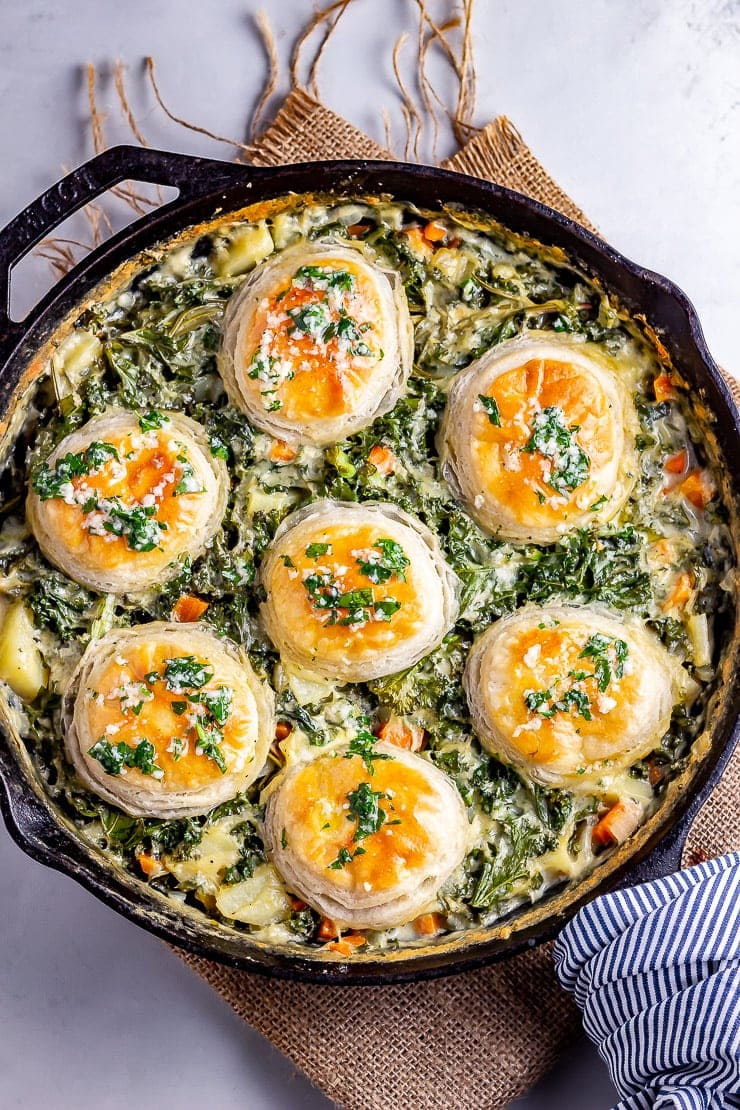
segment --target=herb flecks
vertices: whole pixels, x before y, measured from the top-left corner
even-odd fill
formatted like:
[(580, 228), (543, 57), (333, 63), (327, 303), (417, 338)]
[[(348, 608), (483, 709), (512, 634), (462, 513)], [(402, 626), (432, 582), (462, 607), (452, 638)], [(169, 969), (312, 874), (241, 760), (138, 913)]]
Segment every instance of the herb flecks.
[(148, 776), (158, 779), (164, 778), (164, 771), (156, 764), (156, 750), (150, 741), (143, 739), (134, 747), (122, 741), (112, 745), (103, 736), (88, 750), (88, 754), (98, 761), (106, 773), (112, 775), (121, 775), (129, 768), (135, 769)]
[(334, 861), (328, 865), (329, 869), (342, 869), (357, 856), (366, 853), (360, 842), (380, 831), (388, 818), (388, 813), (380, 805), (381, 800), (390, 800), (389, 795), (381, 791), (374, 791), (368, 782), (361, 782), (356, 788), (347, 794), (348, 809), (347, 820), (357, 822), (352, 838), (352, 843), (360, 845), (353, 852), (347, 847), (342, 847)]
[(331, 571), (319, 568), (304, 577), (303, 583), (313, 607), (325, 616), (325, 623), (352, 627), (361, 626), (371, 621), (379, 621), (388, 622), (401, 607), (401, 603), (394, 597), (375, 598), (372, 587), (344, 590), (340, 580), (336, 578)]
[[(593, 670), (575, 669), (569, 671), (567, 675), (556, 678), (547, 689), (539, 690), (529, 690), (525, 692), (524, 701), (528, 711), (545, 719), (551, 719), (559, 713), (578, 715), (587, 721), (592, 721), (594, 704), (600, 713), (608, 712), (617, 704), (614, 700), (605, 696), (613, 681), (619, 681), (625, 674), (625, 663), (630, 653), (626, 641), (600, 633), (595, 633), (589, 637), (578, 658), (593, 660)], [(588, 683), (595, 683), (596, 690), (592, 697)]]
[(176, 695), (170, 702), (170, 708), (176, 717), (184, 718), (185, 734), (172, 739), (170, 747), (174, 759), (178, 760), (187, 751), (190, 738), (194, 741), (195, 753), (206, 757), (214, 762), (222, 773), (227, 772), (227, 763), (222, 748), (224, 740), (224, 727), (232, 714), (234, 690), (225, 684), (214, 689), (203, 689), (214, 678), (214, 672), (194, 656), (181, 656), (166, 659), (162, 671), (148, 672), (145, 676), (146, 685), (140, 684), (148, 696), (142, 700), (151, 700), (154, 695), (150, 688), (161, 682), (167, 690)]
[(529, 440), (521, 450), (529, 454), (539, 453), (548, 464), (542, 472), (548, 485), (563, 497), (587, 481), (590, 465), (590, 458), (577, 442), (576, 435), (580, 429), (579, 425), (567, 426), (563, 409), (557, 406), (548, 406), (535, 415)]
[(479, 394), (478, 400), (483, 410), (486, 414), (490, 424), (496, 427), (501, 427), (501, 422), (500, 411), (496, 400), (493, 396), (489, 396), (484, 394)]
[(61, 498), (67, 501), (73, 493), (72, 482), (74, 478), (81, 477), (100, 472), (112, 460), (119, 461), (118, 451), (114, 445), (103, 441), (94, 441), (84, 450), (78, 453), (68, 453), (56, 462), (52, 468), (47, 463), (43, 463), (33, 471), (31, 481), (32, 487), (41, 500)]
[(355, 557), (361, 574), (377, 585), (386, 582), (395, 575), (398, 580), (405, 581), (405, 569), (411, 564), (400, 544), (392, 539), (382, 538), (373, 543), (373, 548), (358, 553)]
[(375, 772), (374, 762), (378, 760), (389, 760), (394, 758), (386, 753), (377, 752), (375, 748), (378, 739), (364, 725), (351, 740), (344, 757), (348, 759), (356, 756), (362, 759), (365, 768), (371, 777)]

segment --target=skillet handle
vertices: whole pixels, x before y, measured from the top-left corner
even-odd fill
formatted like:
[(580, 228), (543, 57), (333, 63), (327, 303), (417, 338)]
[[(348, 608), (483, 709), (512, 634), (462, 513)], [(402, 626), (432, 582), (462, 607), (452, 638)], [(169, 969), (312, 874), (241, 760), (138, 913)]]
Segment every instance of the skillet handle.
[(0, 233), (0, 364), (9, 355), (24, 329), (22, 325), (11, 320), (9, 313), (9, 287), (12, 268), (36, 245), (66, 218), (109, 189), (128, 179), (175, 187), (185, 199), (258, 175), (260, 171), (248, 166), (160, 151), (149, 148), (122, 145), (111, 148), (78, 167), (51, 187), (11, 221)]

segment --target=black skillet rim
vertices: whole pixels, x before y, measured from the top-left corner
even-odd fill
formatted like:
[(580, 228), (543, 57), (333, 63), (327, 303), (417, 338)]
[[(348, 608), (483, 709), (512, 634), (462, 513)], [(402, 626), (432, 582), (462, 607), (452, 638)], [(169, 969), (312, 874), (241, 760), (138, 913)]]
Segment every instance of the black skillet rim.
[[(740, 415), (727, 385), (707, 349), (696, 313), (687, 296), (670, 280), (632, 262), (570, 219), (519, 193), (470, 177), (430, 167), (371, 161), (342, 161), (262, 169), (132, 147), (116, 147), (88, 162), (51, 189), (0, 234), (0, 411), (8, 407), (24, 366), (73, 307), (123, 261), (210, 217), (286, 192), (356, 194), (384, 192), (429, 208), (441, 202), (484, 211), (515, 231), (552, 246), (561, 246), (570, 258), (603, 282), (627, 309), (645, 314), (684, 373), (706, 392), (736, 496), (740, 490)], [(374, 985), (438, 977), (483, 966), (548, 940), (594, 895), (587, 893), (569, 903), (567, 911), (507, 937), (478, 942), (461, 951), (405, 955), (403, 964), (385, 964), (382, 957), (360, 965), (329, 963), (263, 950), (233, 951), (243, 940), (233, 934), (203, 940), (194, 924), (147, 893), (120, 881), (113, 868), (88, 852), (82, 841), (53, 817), (50, 804), (36, 795), (4, 729), (0, 729), (0, 808), (12, 837), (29, 856), (69, 875), (113, 909), (163, 939), (196, 955), (274, 977), (329, 984)], [(178, 186), (181, 197), (126, 228), (83, 260), (42, 299), (22, 324), (13, 324), (2, 310), (11, 266), (56, 223), (91, 198), (127, 177)], [(740, 689), (733, 690), (714, 725), (710, 754), (702, 761), (688, 790), (643, 846), (600, 884), (596, 893), (661, 876), (677, 868), (690, 823), (718, 781), (740, 736)]]

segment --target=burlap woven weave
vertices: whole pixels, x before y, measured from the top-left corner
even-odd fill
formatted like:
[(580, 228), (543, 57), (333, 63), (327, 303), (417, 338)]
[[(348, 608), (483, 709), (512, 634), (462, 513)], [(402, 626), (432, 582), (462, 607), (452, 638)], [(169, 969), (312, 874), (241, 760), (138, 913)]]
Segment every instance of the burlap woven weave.
[[(341, 988), (272, 981), (182, 953), (178, 953), (219, 992), (239, 1016), (268, 1038), (334, 1100), (349, 1110), (496, 1110), (507, 1105), (550, 1068), (578, 1027), (578, 1011), (556, 982), (548, 945), (487, 969), (428, 983), (366, 988)], [(252, 162), (262, 165), (351, 157), (382, 158), (391, 156), (366, 135), (300, 90), (291, 92), (272, 126), (263, 136)], [(584, 214), (553, 181), (505, 118), (495, 120), (444, 165), (524, 192), (592, 228)], [(740, 848), (740, 753), (692, 828), (686, 849), (686, 862)]]

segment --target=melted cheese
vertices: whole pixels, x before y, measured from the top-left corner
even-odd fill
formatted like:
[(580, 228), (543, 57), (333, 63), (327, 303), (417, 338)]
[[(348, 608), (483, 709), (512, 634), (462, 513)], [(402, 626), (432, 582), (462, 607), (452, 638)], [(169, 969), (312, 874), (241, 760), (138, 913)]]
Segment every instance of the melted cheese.
[[(372, 776), (360, 758), (338, 749), (292, 768), (269, 803), (266, 819), (273, 860), (290, 887), (311, 904), (335, 920), (358, 927), (384, 927), (405, 922), (433, 900), (437, 890), (461, 861), (467, 840), (467, 821), (462, 801), (450, 780), (425, 759), (386, 744), (376, 744)], [(364, 835), (351, 808), (352, 796), (364, 787), (373, 793), (384, 816), (377, 829)]]
[(224, 327), (224, 339), (218, 363), (231, 398), (259, 427), (287, 439), (324, 444), (336, 441), (371, 422), (395, 402), (410, 370), (413, 354), (413, 341), (408, 309), (396, 275), (366, 260), (359, 249), (319, 244), (312, 247), (303, 246), (285, 252), (256, 269), (231, 303)]
[[(93, 444), (104, 445), (107, 453), (102, 460), (58, 487), (58, 495), (44, 499), (32, 489), (28, 501), (29, 520), (43, 553), (69, 576), (88, 587), (105, 592), (140, 593), (178, 572), (176, 560), (183, 555), (198, 556), (220, 525), (229, 488), (224, 462), (211, 456), (205, 432), (199, 424), (179, 414), (167, 415), (161, 428), (142, 431), (136, 414), (113, 410), (88, 422), (83, 428), (62, 440), (45, 464), (51, 473), (67, 455), (82, 456)], [(126, 517), (133, 511), (147, 532), (146, 540), (127, 529)]]
[(468, 659), (464, 681), (474, 725), (481, 742), (490, 752), (513, 763), (535, 781), (575, 789), (592, 789), (595, 780), (629, 766), (654, 748), (669, 725), (673, 704), (683, 696), (684, 674), (657, 638), (635, 620), (584, 607), (526, 608), (490, 627), (475, 643)]
[[(198, 626), (155, 624), (111, 632), (88, 647), (65, 698), (66, 744), (79, 775), (95, 792), (134, 814), (179, 816), (203, 812), (245, 788), (259, 774), (274, 733), (272, 702), (239, 650)], [(195, 685), (167, 674), (171, 665), (182, 667), (183, 662), (202, 669)], [(143, 769), (133, 761), (133, 754), (145, 740), (151, 746), (149, 764)], [(124, 752), (126, 758), (118, 770), (107, 765), (110, 749)], [(217, 719), (209, 709), (209, 698), (226, 699)]]
[[(315, 673), (350, 681), (367, 680), (408, 667), (439, 644), (456, 617), (456, 579), (444, 561), (434, 538), (421, 523), (391, 505), (355, 504), (324, 501), (286, 519), (265, 556), (261, 580), (268, 596), (262, 611), (269, 634), (284, 658)], [(387, 544), (405, 565), (388, 574)]]
[(624, 385), (605, 355), (588, 345), (549, 339), (505, 344), (488, 353), (461, 374), (452, 389), (442, 428), (441, 454), (446, 473), (467, 504), (469, 511), (484, 527), (502, 537), (548, 542), (572, 529), (611, 519), (621, 508), (637, 476), (632, 444), (635, 416)]

